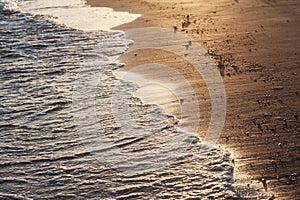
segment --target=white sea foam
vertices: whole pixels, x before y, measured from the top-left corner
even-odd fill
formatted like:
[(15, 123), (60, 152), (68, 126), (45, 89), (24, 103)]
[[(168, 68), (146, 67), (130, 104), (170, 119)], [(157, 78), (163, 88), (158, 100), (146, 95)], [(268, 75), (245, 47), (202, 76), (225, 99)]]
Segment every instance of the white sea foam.
[(20, 11), (20, 7), (18, 6), (17, 1), (13, 0), (0, 0), (0, 10), (7, 10), (16, 11)]
[(32, 0), (28, 1), (20, 1), (20, 5), (23, 10), (35, 14), (40, 14), (54, 16), (52, 17), (57, 17), (58, 21), (76, 29), (88, 31), (103, 30), (108, 30), (119, 25), (127, 23), (132, 21), (136, 19), (141, 15), (137, 14), (131, 14), (127, 12), (117, 12), (110, 8), (100, 7), (90, 7), (85, 5), (85, 1), (81, 0), (67, 0), (63, 1), (59, 0)]

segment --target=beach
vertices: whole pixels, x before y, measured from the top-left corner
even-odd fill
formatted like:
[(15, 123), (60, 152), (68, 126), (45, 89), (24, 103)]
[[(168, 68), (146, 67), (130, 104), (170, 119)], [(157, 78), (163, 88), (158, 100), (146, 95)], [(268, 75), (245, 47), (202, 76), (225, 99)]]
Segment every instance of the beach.
[(208, 199), (249, 200), (300, 199), (299, 190), (299, 103), (300, 99), (299, 82), (299, 3), (295, 1), (261, 0), (246, 2), (235, 0), (200, 1), (150, 0), (137, 1), (129, 0), (110, 1), (104, 0), (56, 0), (46, 1), (0, 0), (0, 82), (1, 92), (0, 151), (0, 199), (108, 199)]
[[(136, 21), (113, 28), (117, 30), (129, 30), (134, 28), (151, 27), (167, 28), (185, 34), (203, 46), (214, 60), (217, 66), (223, 67), (222, 73), (226, 94), (227, 103), (225, 127), (217, 144), (230, 150), (234, 158), (234, 174), (236, 183), (246, 187), (255, 184), (261, 185), (262, 189), (268, 192), (270, 200), (274, 194), (275, 199), (300, 199), (299, 183), (300, 179), (300, 137), (299, 133), (300, 103), (300, 82), (299, 78), (300, 68), (300, 3), (295, 0), (289, 1), (262, 0), (258, 1), (221, 0), (213, 1), (180, 1), (170, 0), (164, 1), (152, 0), (138, 1), (124, 0), (120, 1), (94, 0), (88, 0), (87, 4), (96, 7), (110, 7), (118, 11), (142, 14)], [(171, 59), (172, 55), (165, 52), (142, 51), (126, 54), (121, 61), (125, 63), (124, 71), (129, 70), (142, 63), (158, 62), (170, 65), (181, 72), (196, 90), (197, 96), (201, 110), (201, 125), (198, 133), (202, 139), (209, 123), (211, 105), (208, 92), (202, 79), (198, 77), (184, 61)], [(187, 20), (189, 25), (183, 25)], [(242, 188), (239, 192), (243, 192)]]
[[(157, 82), (153, 82), (153, 76), (147, 76), (149, 63), (141, 67), (139, 71), (124, 72), (125, 66), (116, 59), (126, 54), (132, 45), (145, 38), (146, 34), (137, 30), (131, 35), (126, 32), (108, 30), (112, 27), (136, 19), (139, 15), (114, 11), (110, 8), (87, 7), (84, 1), (79, 0), (59, 1), (46, 1), (42, 0), (28, 1), (0, 0), (1, 35), (0, 58), (1, 108), (0, 137), (0, 199), (163, 199), (240, 199), (241, 195), (233, 185), (234, 164), (229, 151), (214, 144), (216, 138), (209, 138), (212, 144), (203, 143), (196, 135), (199, 117), (197, 113), (200, 106), (195, 103), (202, 90), (192, 94), (193, 90), (199, 81), (194, 82), (195, 77), (162, 65), (156, 65), (155, 75), (168, 73), (169, 77), (163, 76), (157, 77)], [(173, 45), (182, 58), (195, 62), (194, 58), (200, 56), (191, 53), (204, 53), (200, 60), (207, 66), (201, 70), (212, 77), (221, 77), (219, 72), (204, 49), (190, 41), (183, 45), (187, 38), (172, 31), (164, 30), (167, 35), (159, 34), (167, 44), (166, 48), (170, 47), (169, 36), (176, 40)], [(254, 190), (252, 185), (244, 191), (248, 191), (247, 197), (271, 196), (265, 192)], [(221, 102), (222, 114), (220, 120), (215, 121), (220, 131), (224, 117), (224, 95), (215, 102)], [(220, 79), (208, 80), (216, 91), (224, 92)], [(151, 32), (158, 29), (147, 29), (151, 45), (155, 44), (161, 47), (162, 41), (156, 37), (155, 41)], [(133, 52), (133, 56), (140, 58), (139, 54)], [(75, 14), (81, 15), (80, 20)], [(212, 80), (219, 81), (216, 85)]]

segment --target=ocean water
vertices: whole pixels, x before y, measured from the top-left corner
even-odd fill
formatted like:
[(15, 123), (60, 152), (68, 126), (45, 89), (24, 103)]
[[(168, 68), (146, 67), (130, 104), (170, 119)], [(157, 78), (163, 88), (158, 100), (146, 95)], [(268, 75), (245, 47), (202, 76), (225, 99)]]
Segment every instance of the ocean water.
[[(228, 151), (216, 146), (207, 145), (201, 142), (195, 133), (188, 133), (178, 127), (178, 119), (167, 113), (159, 105), (147, 104), (133, 95), (132, 91), (140, 89), (138, 84), (117, 78), (113, 72), (123, 65), (112, 61), (127, 50), (133, 41), (122, 38), (123, 32), (95, 30), (94, 25), (87, 28), (69, 23), (60, 23), (66, 16), (57, 19), (41, 13), (46, 10), (45, 14), (60, 14), (55, 9), (68, 9), (77, 11), (83, 7), (80, 12), (97, 11), (74, 1), (49, 1), (47, 6), (44, 1), (27, 1), (21, 2), (0, 0), (0, 94), (1, 103), (0, 142), (0, 199), (240, 199), (239, 195), (233, 186), (233, 167)], [(125, 21), (132, 20), (137, 17), (122, 13), (121, 16), (127, 15)], [(107, 29), (118, 24), (112, 23), (99, 28)], [(126, 102), (118, 101), (118, 95), (126, 97)], [(128, 118), (133, 119), (134, 123), (128, 123)]]

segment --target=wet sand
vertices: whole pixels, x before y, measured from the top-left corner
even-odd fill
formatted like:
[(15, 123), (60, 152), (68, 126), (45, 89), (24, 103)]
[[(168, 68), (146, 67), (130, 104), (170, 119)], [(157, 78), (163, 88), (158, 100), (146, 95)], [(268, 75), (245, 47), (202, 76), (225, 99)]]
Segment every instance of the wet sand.
[[(127, 11), (144, 15), (134, 22), (114, 28), (118, 30), (125, 30), (140, 27), (159, 27), (170, 28), (177, 27), (177, 31), (188, 35), (205, 47), (211, 56), (220, 67), (224, 65), (223, 77), (227, 95), (227, 114), (225, 126), (218, 144), (223, 147), (230, 149), (234, 155), (235, 175), (241, 193), (248, 190), (244, 186), (255, 184), (260, 184), (262, 189), (266, 189), (270, 198), (274, 194), (277, 199), (300, 199), (300, 136), (299, 132), (300, 104), (300, 82), (299, 78), (300, 68), (300, 2), (296, 0), (287, 1), (265, 0), (246, 1), (232, 0), (200, 1), (183, 1), (167, 0), (162, 2), (157, 0), (134, 1), (130, 0), (115, 1), (99, 0), (87, 0), (88, 5), (110, 7), (118, 11)], [(144, 51), (137, 54), (133, 53), (126, 54), (122, 61), (126, 63), (125, 70), (140, 64), (154, 61), (174, 66), (185, 76), (196, 90), (197, 96), (201, 110), (201, 126), (198, 134), (202, 137), (209, 124), (211, 106), (208, 92), (202, 79), (194, 73), (184, 60), (174, 60), (171, 54), (151, 51)], [(182, 23), (188, 18), (191, 23), (186, 27), (182, 28)]]

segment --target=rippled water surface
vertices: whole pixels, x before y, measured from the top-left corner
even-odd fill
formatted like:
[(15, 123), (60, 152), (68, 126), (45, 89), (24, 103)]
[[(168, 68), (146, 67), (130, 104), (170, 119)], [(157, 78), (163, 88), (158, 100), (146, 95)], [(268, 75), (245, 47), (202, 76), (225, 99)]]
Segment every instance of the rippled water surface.
[[(232, 186), (232, 177), (233, 169), (229, 160), (229, 154), (220, 148), (204, 146), (194, 135), (189, 135), (177, 129), (177, 123), (175, 118), (166, 114), (156, 105), (144, 104), (137, 98), (131, 96), (131, 91), (137, 86), (127, 81), (118, 80), (113, 74), (113, 70), (119, 68), (121, 64), (108, 64), (109, 58), (125, 52), (132, 41), (120, 39), (121, 33), (100, 31), (94, 32), (78, 31), (55, 23), (45, 16), (29, 14), (2, 7), (0, 11), (0, 79), (1, 118), (0, 127), (0, 199), (234, 199), (238, 197)], [(122, 119), (123, 113), (118, 114), (118, 110), (111, 109), (112, 91), (128, 96), (129, 113), (132, 118), (138, 119), (133, 129), (126, 129), (126, 118)], [(95, 90), (86, 89), (83, 81), (92, 78), (98, 80)], [(96, 113), (93, 119), (86, 120), (90, 114), (89, 97), (94, 99), (92, 111)], [(170, 144), (173, 139), (184, 138), (184, 143), (180, 141)], [(115, 88), (121, 82), (121, 87)]]

